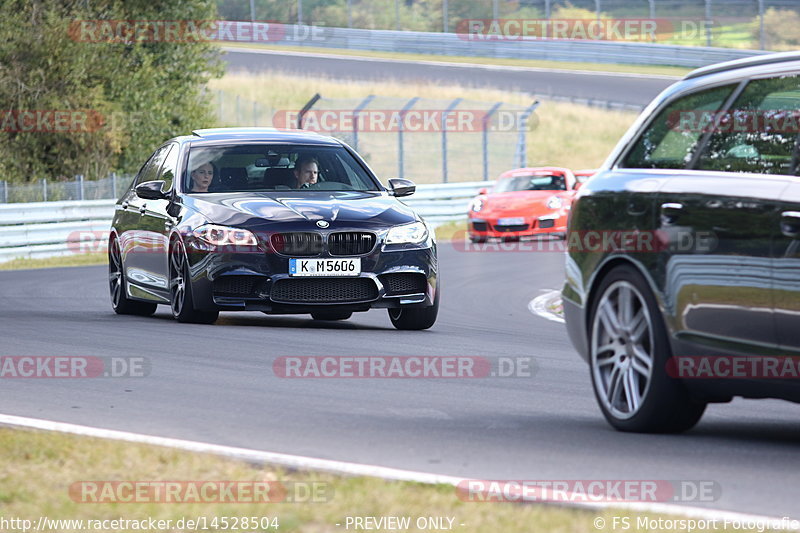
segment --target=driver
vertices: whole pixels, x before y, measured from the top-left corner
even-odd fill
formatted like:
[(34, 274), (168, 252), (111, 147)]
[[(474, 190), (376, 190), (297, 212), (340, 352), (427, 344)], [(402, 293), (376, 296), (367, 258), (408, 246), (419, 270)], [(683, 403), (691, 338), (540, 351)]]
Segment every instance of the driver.
[(312, 185), (317, 183), (319, 172), (319, 164), (316, 158), (309, 156), (300, 156), (295, 163), (294, 173), (298, 189), (307, 188)]

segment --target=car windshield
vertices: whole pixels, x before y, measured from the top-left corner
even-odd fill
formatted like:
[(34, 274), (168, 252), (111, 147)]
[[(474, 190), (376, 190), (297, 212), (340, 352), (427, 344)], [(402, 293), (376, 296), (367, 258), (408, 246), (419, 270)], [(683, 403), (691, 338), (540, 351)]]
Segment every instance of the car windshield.
[(559, 175), (530, 175), (526, 176), (519, 176), (498, 180), (492, 192), (532, 191), (545, 190), (566, 190), (566, 183), (564, 177)]
[(377, 182), (359, 162), (342, 146), (294, 145), (264, 144), (254, 144), (190, 148), (189, 163), (183, 180), (184, 190), (192, 194), (199, 193), (291, 190), (306, 191), (320, 190), (339, 191), (377, 191), (382, 190)]

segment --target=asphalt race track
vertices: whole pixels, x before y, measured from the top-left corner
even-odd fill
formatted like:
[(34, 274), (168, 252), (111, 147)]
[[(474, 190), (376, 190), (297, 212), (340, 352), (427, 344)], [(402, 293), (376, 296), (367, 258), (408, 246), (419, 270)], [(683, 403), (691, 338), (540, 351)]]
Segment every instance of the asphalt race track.
[(228, 48), (224, 56), (228, 71), (246, 71), (254, 73), (271, 72), (282, 72), (340, 79), (395, 81), (403, 83), (423, 82), (471, 87), (484, 87), (538, 94), (592, 99), (644, 106), (663, 90), (679, 78), (663, 76), (647, 76), (578, 71), (566, 71), (493, 66), (489, 68), (478, 66), (402, 61), (338, 56), (334, 58), (316, 54), (265, 50), (247, 51)]
[[(463, 253), (444, 243), (440, 244), (443, 296), (439, 321), (430, 332), (395, 332), (384, 310), (361, 313), (344, 323), (316, 324), (306, 316), (270, 317), (256, 313), (223, 313), (217, 326), (177, 325), (163, 306), (153, 318), (121, 317), (112, 313), (107, 292), (105, 266), (0, 272), (0, 355), (143, 356), (150, 360), (152, 374), (139, 378), (57, 379), (2, 379), (0, 409), (2, 413), (263, 450), (431, 472), (468, 478), (532, 480), (596, 479), (711, 480), (720, 484), (721, 500), (694, 504), (739, 512), (799, 517), (796, 486), (800, 485), (800, 406), (774, 400), (742, 401), (712, 407), (694, 431), (678, 436), (620, 434), (608, 427), (595, 404), (587, 368), (571, 348), (561, 324), (536, 317), (526, 309), (530, 299), (561, 284), (564, 257), (557, 253)], [(423, 355), (534, 356), (537, 368), (532, 378), (439, 379), (284, 379), (273, 375), (272, 360), (285, 355)]]

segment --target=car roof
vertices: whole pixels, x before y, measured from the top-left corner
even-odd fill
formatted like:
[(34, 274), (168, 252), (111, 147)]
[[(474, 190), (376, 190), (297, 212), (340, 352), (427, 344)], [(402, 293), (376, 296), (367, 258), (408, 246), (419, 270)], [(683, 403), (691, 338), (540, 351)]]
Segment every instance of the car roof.
[(556, 174), (560, 174), (565, 175), (571, 172), (569, 169), (561, 167), (525, 167), (521, 168), (513, 169), (503, 172), (498, 179), (505, 179), (514, 177), (534, 175), (541, 174), (541, 175)]
[(291, 144), (341, 146), (341, 142), (331, 137), (327, 137), (311, 131), (285, 129), (253, 127), (249, 128), (215, 128), (194, 130), (191, 136), (184, 136), (177, 139), (187, 141), (193, 145), (212, 144), (223, 144), (227, 141), (242, 142), (269, 142)]
[(693, 79), (712, 74), (724, 72), (751, 67), (762, 66), (768, 66), (786, 62), (796, 61), (800, 61), (800, 51), (790, 51), (792, 52), (771, 53), (750, 57), (709, 65), (692, 71), (683, 78), (684, 80)]

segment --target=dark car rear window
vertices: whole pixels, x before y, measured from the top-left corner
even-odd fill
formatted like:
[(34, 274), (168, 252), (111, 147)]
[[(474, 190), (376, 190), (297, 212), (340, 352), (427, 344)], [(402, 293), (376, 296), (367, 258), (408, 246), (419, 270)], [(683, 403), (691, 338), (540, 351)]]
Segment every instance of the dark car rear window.
[[(193, 193), (192, 170), (210, 164), (213, 169), (214, 175), (207, 192), (229, 192), (295, 190), (377, 191), (382, 190), (379, 184), (355, 158), (342, 146), (299, 145), (265, 144), (254, 144), (190, 148), (189, 162), (183, 183), (185, 191)], [(298, 163), (312, 160), (317, 163), (318, 175), (317, 183), (299, 188), (295, 170)]]

